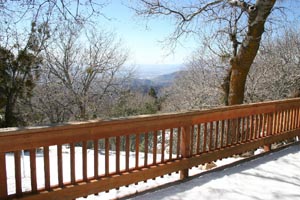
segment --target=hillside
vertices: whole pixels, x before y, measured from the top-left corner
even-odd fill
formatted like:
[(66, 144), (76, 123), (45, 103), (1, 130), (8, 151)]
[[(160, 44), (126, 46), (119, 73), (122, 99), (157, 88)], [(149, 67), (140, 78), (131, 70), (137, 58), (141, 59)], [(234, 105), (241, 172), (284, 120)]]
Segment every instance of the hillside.
[(147, 93), (151, 87), (155, 89), (155, 90), (159, 92), (162, 88), (166, 87), (171, 85), (176, 78), (177, 77), (180, 75), (181, 71), (178, 71), (174, 72), (167, 74), (160, 75), (149, 79), (145, 78), (145, 79), (140, 78), (136, 78), (132, 80), (130, 87), (133, 91), (139, 91), (145, 93)]

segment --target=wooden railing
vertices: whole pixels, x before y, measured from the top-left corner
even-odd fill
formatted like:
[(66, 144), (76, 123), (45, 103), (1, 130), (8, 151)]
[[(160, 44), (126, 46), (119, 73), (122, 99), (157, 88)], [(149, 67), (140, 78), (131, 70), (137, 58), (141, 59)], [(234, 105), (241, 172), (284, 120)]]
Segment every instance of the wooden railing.
[[(22, 198), (27, 199), (72, 199), (98, 193), (112, 189), (180, 171), (180, 178), (187, 178), (189, 168), (230, 156), (243, 153), (264, 146), (268, 150), (271, 144), (300, 135), (300, 99), (290, 99), (283, 101), (278, 101), (218, 108), (210, 110), (136, 117), (128, 119), (121, 119), (106, 121), (97, 121), (40, 128), (1, 129), (0, 134), (0, 199)], [(27, 161), (23, 163), (21, 154), (25, 152)], [(29, 172), (25, 177), (23, 171), (27, 168)], [(9, 181), (13, 175), (13, 182), (9, 184)], [(7, 173), (13, 171), (12, 175)]]

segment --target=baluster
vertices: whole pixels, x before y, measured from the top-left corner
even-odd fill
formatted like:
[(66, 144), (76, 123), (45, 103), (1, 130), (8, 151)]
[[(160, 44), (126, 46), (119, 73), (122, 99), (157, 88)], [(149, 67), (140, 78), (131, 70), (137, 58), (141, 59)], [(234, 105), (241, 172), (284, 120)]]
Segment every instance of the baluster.
[(7, 179), (6, 162), (5, 153), (0, 152), (0, 172), (1, 170), (0, 177), (0, 199), (6, 199), (8, 194), (7, 191)]
[(157, 162), (157, 131), (154, 131), (153, 136), (153, 164), (156, 164)]
[(275, 121), (275, 134), (278, 134), (279, 130), (280, 123), (279, 116), (280, 118), (279, 113), (280, 112), (276, 112)]
[[(190, 147), (191, 149), (191, 126), (186, 126), (182, 128), (181, 138), (181, 142), (180, 146), (181, 154), (182, 158), (189, 158), (191, 156), (190, 151), (191, 153)], [(189, 169), (182, 169), (184, 170), (180, 170), (180, 178), (181, 180), (187, 178), (188, 176)]]
[(120, 173), (120, 136), (117, 136), (116, 139), (116, 173)]
[(162, 130), (162, 135), (161, 150), (161, 161), (163, 164), (165, 157), (164, 158), (165, 147), (165, 130)]
[(227, 127), (226, 136), (226, 147), (230, 145), (229, 142), (231, 138), (230, 134), (231, 136), (230, 129), (230, 121), (231, 120), (227, 119), (227, 125), (226, 129)]
[(136, 141), (135, 146), (135, 169), (138, 169), (139, 165), (139, 150), (140, 138), (139, 134), (136, 134), (135, 140), (136, 138), (135, 143)]
[(203, 152), (206, 152), (207, 150), (207, 144), (206, 146), (207, 142), (207, 134), (208, 130), (207, 132), (208, 127), (207, 129), (207, 123), (204, 123), (204, 139), (203, 148)]
[(76, 181), (75, 166), (75, 145), (76, 144), (72, 143), (70, 145), (70, 165), (71, 171), (70, 169), (71, 180), (71, 184), (73, 184), (74, 185)]
[(32, 193), (36, 193), (37, 191), (37, 183), (36, 166), (36, 149), (31, 149), (29, 150), (30, 154), (30, 167), (31, 179), (31, 183)]
[(193, 155), (194, 149), (194, 130), (195, 126), (192, 126), (191, 128), (191, 132), (190, 136), (191, 134), (190, 143), (191, 145), (190, 150), (190, 152), (191, 150), (190, 155)]
[(57, 145), (57, 158), (58, 158), (57, 160), (58, 164), (57, 162), (58, 168), (58, 181), (59, 187), (63, 187), (63, 166), (62, 151), (62, 145)]
[[(263, 126), (264, 128), (263, 122), (264, 124), (264, 118), (265, 118), (263, 114), (260, 114), (259, 117), (259, 126), (258, 130), (259, 128), (258, 133), (258, 138), (260, 138), (264, 137), (264, 131), (263, 133), (264, 129)], [(268, 117), (267, 114), (266, 117)]]
[(287, 129), (288, 125), (288, 112), (286, 109), (284, 112), (284, 127), (283, 131), (284, 133)]
[(49, 146), (46, 146), (43, 148), (44, 152), (44, 167), (45, 183), (45, 189), (49, 191), (50, 189), (50, 169), (49, 154)]
[(149, 140), (148, 142), (149, 138), (149, 133), (145, 133), (145, 139), (144, 137), (145, 142), (144, 153), (144, 158), (145, 156), (144, 161), (144, 166), (147, 166), (148, 164), (148, 150)]
[(82, 167), (83, 181), (87, 182), (87, 141), (83, 141), (82, 144)]
[(290, 110), (291, 112), (291, 117), (290, 130), (294, 130), (295, 126), (294, 127), (296, 115), (295, 114), (295, 109), (294, 108)]
[(170, 129), (169, 145), (169, 160), (173, 159), (172, 158), (173, 143), (173, 128)]
[(208, 151), (211, 151), (212, 147), (213, 140), (212, 142), (213, 134), (213, 122), (210, 122), (210, 126), (209, 137), (209, 147)]
[(97, 139), (93, 141), (94, 145), (94, 178), (97, 179), (98, 179), (99, 175), (97, 174), (99, 174), (98, 170), (99, 162), (99, 152), (98, 154), (99, 144)]
[(196, 154), (199, 154), (200, 152), (200, 144), (201, 130), (201, 126), (199, 123), (197, 126), (197, 135), (196, 150)]
[(258, 121), (258, 115), (255, 115), (254, 118), (254, 139), (257, 139), (258, 126), (259, 124), (258, 125), (259, 121), (258, 123), (259, 119)]
[(129, 153), (130, 155), (129, 149), (130, 151), (130, 143), (129, 145), (130, 140), (129, 135), (126, 135), (126, 143), (125, 147), (126, 153), (126, 160), (125, 158), (126, 162), (126, 171), (130, 170), (129, 169), (129, 155), (130, 157)]
[(181, 128), (177, 128), (177, 160), (180, 156), (180, 146), (181, 140), (180, 142), (181, 138)]
[(297, 112), (296, 117), (297, 115), (296, 120), (296, 128), (299, 128), (300, 126), (300, 108), (297, 108), (296, 114)]
[(221, 145), (220, 148), (223, 148), (224, 144), (224, 140), (225, 126), (225, 122), (223, 119), (221, 122), (221, 143), (220, 141)]
[(215, 138), (215, 144), (214, 148), (215, 150), (219, 148), (218, 147), (219, 143), (218, 145), (219, 139), (219, 121), (214, 122), (216, 123)]
[(242, 144), (245, 140), (245, 117), (242, 118), (242, 123), (241, 136), (241, 142)]
[(110, 151), (109, 144), (110, 146), (109, 142), (109, 138), (105, 138), (105, 176), (108, 176), (109, 174), (109, 149)]
[(15, 175), (16, 191), (17, 197), (21, 197), (22, 195), (22, 184), (21, 167), (21, 153), (20, 151), (16, 151), (14, 152), (15, 168)]

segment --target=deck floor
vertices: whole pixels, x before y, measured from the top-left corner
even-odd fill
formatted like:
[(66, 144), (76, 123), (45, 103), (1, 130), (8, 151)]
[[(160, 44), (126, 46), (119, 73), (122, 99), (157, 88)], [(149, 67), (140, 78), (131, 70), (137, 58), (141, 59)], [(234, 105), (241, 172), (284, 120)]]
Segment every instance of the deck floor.
[(135, 200), (151, 200), (155, 199), (164, 200), (193, 200), (208, 199), (215, 200), (219, 199), (224, 200), (267, 200), (265, 199), (273, 200), (294, 199), (292, 200), (300, 199), (300, 147), (299, 143), (296, 145), (290, 146), (282, 150), (265, 155), (238, 165), (202, 175), (191, 179), (185, 182), (179, 182), (167, 187), (161, 188), (157, 190), (153, 190), (143, 194), (129, 198)]

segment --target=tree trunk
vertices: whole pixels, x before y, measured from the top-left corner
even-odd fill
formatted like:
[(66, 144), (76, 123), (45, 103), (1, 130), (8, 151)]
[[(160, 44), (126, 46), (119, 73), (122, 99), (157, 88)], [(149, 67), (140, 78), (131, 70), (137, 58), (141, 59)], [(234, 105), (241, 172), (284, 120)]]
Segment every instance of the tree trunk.
[(5, 112), (4, 121), (3, 127), (12, 127), (17, 125), (15, 119), (14, 112), (13, 114), (14, 108), (14, 104), (12, 98), (13, 98), (12, 95), (8, 95), (6, 104), (5, 108)]
[(244, 93), (246, 81), (248, 73), (258, 51), (260, 44), (261, 39), (264, 29), (265, 23), (276, 1), (277, 0), (257, 0), (255, 6), (248, 9), (249, 16), (248, 23), (248, 29), (247, 34), (244, 39), (238, 51), (237, 55), (232, 58), (230, 62), (231, 67), (230, 71), (231, 71), (229, 87), (228, 104), (231, 105), (242, 104), (244, 100)]

